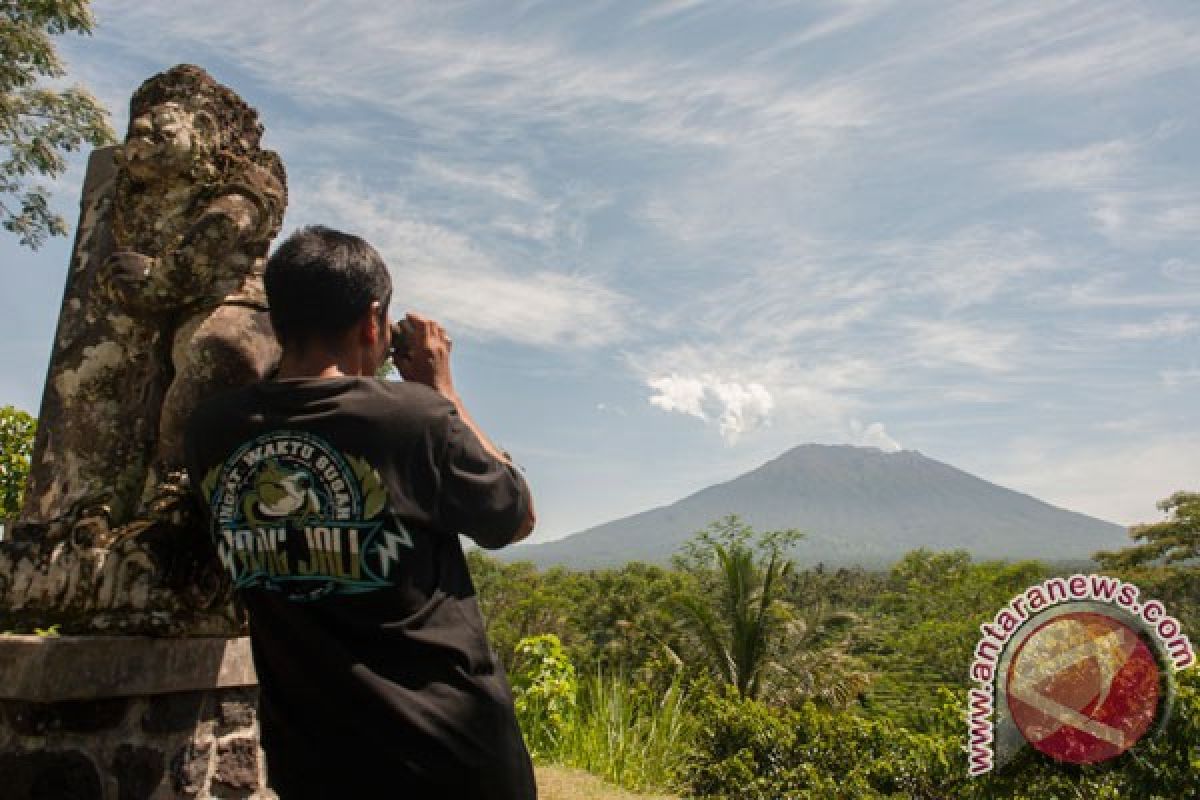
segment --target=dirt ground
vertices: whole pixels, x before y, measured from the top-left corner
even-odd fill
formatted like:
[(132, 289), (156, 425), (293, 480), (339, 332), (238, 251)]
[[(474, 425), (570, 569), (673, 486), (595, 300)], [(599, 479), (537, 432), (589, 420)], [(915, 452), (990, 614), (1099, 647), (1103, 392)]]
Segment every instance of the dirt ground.
[(536, 767), (536, 773), (539, 790), (539, 800), (678, 800), (678, 798), (665, 795), (651, 795), (635, 794), (610, 786), (599, 779), (583, 771), (562, 767)]

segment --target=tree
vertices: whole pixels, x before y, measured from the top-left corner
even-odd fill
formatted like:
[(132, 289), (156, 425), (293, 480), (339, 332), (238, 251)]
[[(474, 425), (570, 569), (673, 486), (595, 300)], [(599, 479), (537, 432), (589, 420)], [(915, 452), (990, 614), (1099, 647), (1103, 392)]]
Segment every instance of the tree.
[(691, 589), (676, 596), (674, 604), (684, 625), (693, 633), (717, 675), (742, 697), (756, 698), (762, 690), (764, 674), (785, 638), (792, 618), (789, 606), (783, 599), (786, 578), (794, 568), (785, 551), (804, 535), (796, 530), (776, 531), (759, 534), (732, 514), (710, 525), (684, 546), (683, 551), (675, 560), (676, 566), (692, 575), (695, 582)]
[(1132, 526), (1129, 531), (1130, 538), (1140, 543), (1118, 551), (1104, 551), (1094, 554), (1094, 558), (1106, 569), (1116, 569), (1144, 565), (1161, 559), (1162, 563), (1167, 564), (1200, 559), (1200, 493), (1180, 491), (1157, 503), (1157, 507), (1168, 514), (1168, 519), (1158, 522)]
[(37, 420), (30, 415), (12, 406), (0, 407), (0, 517), (16, 516), (21, 509), (22, 497), (29, 469)]
[(89, 35), (94, 23), (86, 0), (0, 0), (0, 160), (0, 225), (18, 235), (22, 245), (37, 249), (49, 235), (66, 235), (68, 228), (65, 219), (49, 209), (47, 188), (36, 182), (38, 176), (53, 179), (64, 173), (67, 153), (78, 151), (84, 143), (99, 147), (115, 140), (107, 121), (107, 113), (83, 87), (51, 88), (45, 83), (63, 78), (66, 72), (50, 37), (70, 32)]

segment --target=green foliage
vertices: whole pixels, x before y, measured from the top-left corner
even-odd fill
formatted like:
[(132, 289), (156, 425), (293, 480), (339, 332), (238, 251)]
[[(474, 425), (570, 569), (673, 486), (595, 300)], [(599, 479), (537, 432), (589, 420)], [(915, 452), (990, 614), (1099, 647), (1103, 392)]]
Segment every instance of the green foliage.
[(944, 787), (953, 777), (953, 754), (956, 744), (939, 736), (909, 732), (887, 720), (869, 720), (849, 713), (821, 710), (810, 702), (797, 709), (783, 709), (743, 697), (728, 689), (722, 694), (709, 691), (699, 704), (697, 735), (679, 777), (694, 796), (738, 800), (777, 800), (781, 798), (946, 798)]
[(517, 646), (511, 679), (517, 717), (532, 756), (540, 762), (579, 767), (628, 789), (665, 788), (674, 773), (691, 731), (691, 719), (685, 714), (686, 698), (680, 672), (660, 691), (621, 674), (599, 671), (583, 681), (578, 680), (573, 666), (556, 635), (546, 634), (522, 639)]
[(1094, 555), (1105, 569), (1120, 569), (1152, 563), (1170, 564), (1200, 559), (1200, 493), (1180, 491), (1159, 502), (1156, 506), (1168, 515), (1167, 519), (1159, 522), (1137, 525), (1130, 528), (1129, 533), (1133, 540), (1141, 543), (1119, 551), (1102, 551)]
[(878, 675), (868, 694), (868, 706), (873, 713), (887, 715), (899, 723), (922, 730), (942, 688), (964, 687), (974, 647), (980, 636), (979, 625), (987, 621), (1017, 593), (1049, 576), (1049, 569), (1036, 562), (973, 562), (965, 551), (934, 552), (923, 548), (909, 553), (895, 565), (875, 594), (861, 607), (867, 622), (858, 629), (853, 649), (867, 659)]
[(620, 568), (575, 573), (561, 568), (539, 571), (529, 562), (505, 564), (479, 550), (472, 550), (467, 557), (490, 639), (498, 653), (506, 654), (505, 666), (511, 670), (516, 643), (525, 637), (547, 632), (556, 633), (573, 662), (612, 672), (637, 673), (642, 681), (669, 681), (681, 645), (667, 601), (685, 585), (683, 575), (658, 567), (633, 562)]
[(64, 218), (50, 210), (45, 186), (32, 182), (38, 176), (54, 179), (66, 169), (65, 154), (78, 150), (85, 144), (100, 146), (115, 140), (107, 121), (107, 111), (82, 87), (52, 88), (42, 82), (55, 82), (66, 74), (50, 37), (67, 33), (89, 34), (94, 23), (86, 0), (8, 0), (0, 6), (0, 208), (0, 225), (19, 236), (21, 244), (36, 249), (48, 235), (65, 235), (68, 229)]
[(577, 628), (568, 622), (571, 594), (553, 571), (541, 573), (529, 562), (505, 564), (476, 549), (468, 554), (469, 569), (479, 596), (480, 607), (487, 626), (488, 637), (494, 649), (504, 657), (506, 669), (512, 673), (518, 643), (524, 639), (544, 633), (553, 633), (563, 642), (569, 643), (577, 639)]
[(764, 679), (786, 636), (792, 610), (782, 597), (786, 580), (794, 568), (784, 552), (803, 535), (793, 530), (758, 534), (735, 516), (729, 516), (712, 524), (685, 545), (675, 563), (694, 579), (688, 591), (676, 595), (674, 606), (681, 622), (699, 643), (715, 675), (743, 696), (758, 697), (764, 687)]
[(814, 800), (876, 800), (880, 798), (954, 798), (961, 800), (1072, 800), (1079, 798), (1162, 800), (1194, 800), (1200, 796), (1196, 775), (1200, 765), (1200, 670), (1192, 669), (1177, 676), (1178, 692), (1173, 712), (1164, 731), (1137, 744), (1130, 752), (1112, 761), (1080, 766), (1060, 764), (1027, 746), (1013, 761), (982, 777), (968, 778), (964, 749), (966, 693), (941, 690), (929, 708), (929, 730), (915, 732), (890, 720), (822, 710), (810, 704), (797, 709), (783, 709), (738, 696), (733, 692), (706, 694), (698, 704), (697, 733), (679, 772), (680, 781), (694, 796), (730, 800), (775, 800), (779, 798), (807, 798)]
[(36, 418), (12, 406), (0, 407), (0, 517), (16, 516), (20, 512), (25, 485), (29, 470), (36, 428)]
[(516, 713), (531, 753), (535, 758), (554, 752), (559, 749), (576, 701), (577, 683), (575, 670), (556, 635), (544, 634), (523, 639), (517, 644), (515, 669), (511, 676)]
[(687, 711), (688, 696), (678, 671), (664, 690), (658, 691), (624, 676), (597, 672), (579, 684), (579, 691), (557, 749), (547, 755), (547, 760), (583, 769), (629, 790), (667, 789), (679, 768), (681, 758), (691, 737), (694, 723)]
[[(1194, 668), (1176, 674), (1177, 694), (1173, 710), (1164, 730), (1139, 742), (1130, 751), (1115, 759), (1095, 764), (1078, 766), (1059, 764), (1028, 747), (1012, 762), (981, 778), (962, 780), (958, 796), (967, 800), (1001, 798), (1016, 800), (1074, 800), (1080, 798), (1162, 800), (1195, 800), (1200, 797), (1200, 703), (1200, 671)], [(966, 700), (964, 692), (956, 706), (961, 709)]]
[[(678, 595), (709, 590), (714, 609), (723, 610), (721, 591), (731, 577), (713, 546), (750, 549), (755, 570), (769, 566), (769, 548), (755, 548), (756, 535), (735, 520), (705, 545), (682, 555), (675, 571), (635, 564), (616, 570), (576, 572), (497, 562), (479, 552), (469, 556), (490, 631), (519, 640), (544, 631), (559, 636), (528, 638), (511, 659), (521, 722), (538, 761), (580, 767), (631, 789), (671, 789), (693, 798), (783, 798), (942, 798), (1027, 800), (1093, 798), (1200, 799), (1200, 668), (1177, 674), (1178, 696), (1166, 729), (1116, 760), (1082, 767), (1060, 764), (1026, 746), (1012, 762), (981, 778), (968, 778), (966, 758), (967, 667), (979, 635), (978, 627), (1021, 591), (1056, 573), (1038, 562), (972, 562), (965, 552), (913, 551), (886, 573), (790, 569), (780, 574), (777, 598), (784, 621), (757, 699), (744, 696), (709, 663), (709, 653), (671, 601)], [(1200, 627), (1200, 570), (1139, 564), (1112, 573), (1141, 587), (1143, 597), (1160, 599), (1193, 638)], [(866, 662), (873, 674), (869, 691), (855, 678)], [(732, 574), (751, 572), (743, 561)], [(741, 605), (749, 619), (757, 605)]]

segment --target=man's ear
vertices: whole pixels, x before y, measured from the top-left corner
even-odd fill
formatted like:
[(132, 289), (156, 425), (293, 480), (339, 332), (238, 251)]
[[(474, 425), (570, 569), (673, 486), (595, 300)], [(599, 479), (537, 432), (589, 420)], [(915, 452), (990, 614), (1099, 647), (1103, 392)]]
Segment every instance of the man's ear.
[(389, 334), (384, 329), (384, 321), (382, 317), (382, 307), (380, 301), (373, 301), (358, 324), (361, 341), (365, 344), (377, 345), (378, 339)]

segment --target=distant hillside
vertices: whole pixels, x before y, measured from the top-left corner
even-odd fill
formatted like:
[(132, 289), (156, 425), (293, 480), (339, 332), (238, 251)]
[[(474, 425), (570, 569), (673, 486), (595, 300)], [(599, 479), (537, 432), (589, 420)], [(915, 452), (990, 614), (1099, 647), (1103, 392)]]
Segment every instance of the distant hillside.
[(541, 565), (562, 564), (579, 568), (616, 565), (632, 560), (665, 563), (682, 542), (714, 520), (734, 512), (758, 530), (798, 528), (809, 533), (794, 552), (801, 564), (886, 566), (908, 551), (920, 547), (939, 549), (964, 548), (977, 558), (1037, 558), (1056, 562), (1087, 559), (1094, 551), (1129, 545), (1124, 527), (1050, 505), (1030, 496), (995, 485), (913, 451), (886, 453), (874, 448), (809, 444), (794, 448), (758, 468), (732, 480), (706, 488), (672, 504), (612, 521), (546, 544), (520, 545), (496, 553), (508, 560), (531, 560)]

